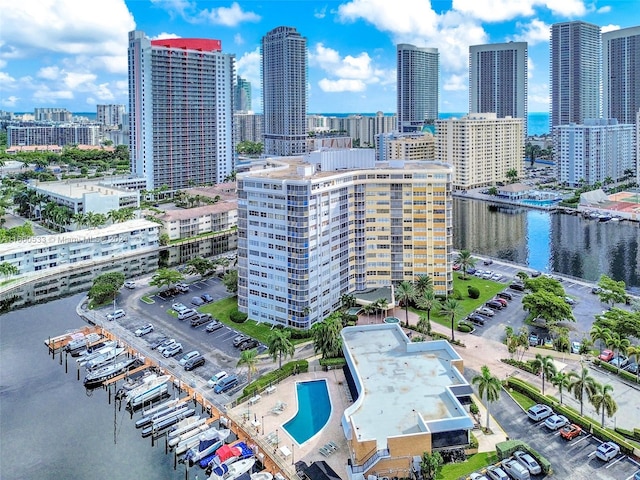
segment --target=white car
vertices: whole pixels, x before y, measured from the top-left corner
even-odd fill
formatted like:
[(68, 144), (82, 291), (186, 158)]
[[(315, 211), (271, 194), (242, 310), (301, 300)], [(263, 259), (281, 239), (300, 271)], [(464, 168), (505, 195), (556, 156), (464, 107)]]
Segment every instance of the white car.
[(528, 409), (527, 414), (531, 420), (536, 421), (536, 422), (545, 419), (550, 416), (554, 414), (553, 410), (549, 406), (542, 404), (536, 404)]
[(549, 417), (545, 420), (544, 425), (551, 430), (556, 430), (568, 424), (569, 420), (563, 415), (554, 414)]
[(174, 303), (173, 305), (172, 303), (172, 308), (175, 312), (179, 313), (185, 310), (189, 309), (190, 308), (181, 303)]
[(495, 480), (510, 480), (510, 478), (502, 468), (498, 466), (491, 466), (487, 468), (487, 475), (490, 479)]
[(108, 314), (106, 318), (108, 319), (106, 320), (112, 321), (120, 318), (125, 317), (126, 314), (124, 310), (120, 309), (118, 309), (113, 312)]
[(482, 276), (483, 279), (485, 279), (489, 280), (493, 274), (493, 272), (491, 271), (486, 271)]
[(502, 467), (505, 472), (511, 477), (517, 480), (530, 480), (530, 473), (527, 468), (515, 459), (507, 459), (502, 462)]
[(580, 353), (581, 345), (581, 343), (579, 342), (573, 341), (571, 344), (571, 353), (578, 354)]
[(220, 380), (227, 377), (228, 376), (227, 372), (223, 371), (221, 371), (216, 374), (209, 379), (207, 383), (210, 388), (214, 388)]
[(130, 289), (134, 289), (136, 285), (134, 281), (127, 281), (124, 283), (124, 287)]
[(134, 332), (136, 337), (140, 337), (147, 334), (152, 332), (154, 329), (153, 325), (150, 323), (147, 324), (139, 328)]
[(514, 457), (524, 466), (529, 470), (530, 474), (536, 475), (541, 473), (541, 467), (537, 461), (528, 453), (519, 450), (519, 451), (514, 452)]
[(182, 347), (181, 343), (176, 343), (164, 349), (163, 353), (162, 353), (165, 358), (168, 358), (173, 356), (181, 352), (182, 352)]
[(187, 361), (195, 357), (200, 356), (200, 352), (196, 350), (189, 352), (182, 357), (179, 362), (183, 367), (187, 362)]
[(596, 452), (596, 457), (604, 461), (609, 461), (617, 456), (620, 452), (620, 447), (616, 443), (609, 441), (610, 442), (605, 442), (601, 444), (598, 448)]
[(498, 281), (502, 279), (503, 277), (503, 275), (499, 273), (495, 273), (491, 276), (491, 280)]
[(476, 312), (483, 315), (491, 317), (493, 317), (495, 314), (494, 310), (491, 309), (487, 307), (481, 307), (477, 309), (476, 308)]
[(163, 354), (166, 349), (171, 347), (172, 346), (177, 343), (175, 339), (171, 339), (169, 340), (164, 342), (164, 344), (160, 345), (157, 349), (157, 351), (161, 354)]
[(475, 472), (474, 472), (469, 475), (470, 480), (489, 480), (486, 476)]

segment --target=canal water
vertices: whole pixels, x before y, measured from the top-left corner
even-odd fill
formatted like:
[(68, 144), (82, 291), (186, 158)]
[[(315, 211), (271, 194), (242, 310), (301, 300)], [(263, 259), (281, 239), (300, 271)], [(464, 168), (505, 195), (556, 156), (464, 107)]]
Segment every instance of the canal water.
[(585, 219), (580, 216), (549, 212), (522, 207), (491, 203), (473, 199), (455, 197), (454, 202), (454, 249), (467, 249), (479, 255), (484, 255), (524, 265), (543, 272), (555, 272), (596, 282), (603, 273), (617, 280), (623, 280), (631, 291), (640, 293), (640, 224), (633, 222), (601, 222)]
[[(87, 325), (74, 313), (81, 294), (0, 315), (0, 479), (124, 479), (156, 479), (161, 480), (186, 479), (184, 467), (179, 464), (177, 470), (173, 470), (173, 456), (164, 454), (164, 441), (152, 448), (150, 439), (143, 439), (125, 410), (117, 411), (113, 404), (109, 405), (106, 391), (98, 389), (88, 396), (81, 381), (77, 381), (75, 360), (69, 357), (69, 373), (65, 374), (65, 365), (53, 360), (44, 344), (44, 339)], [(189, 479), (195, 478), (195, 471), (191, 470)]]

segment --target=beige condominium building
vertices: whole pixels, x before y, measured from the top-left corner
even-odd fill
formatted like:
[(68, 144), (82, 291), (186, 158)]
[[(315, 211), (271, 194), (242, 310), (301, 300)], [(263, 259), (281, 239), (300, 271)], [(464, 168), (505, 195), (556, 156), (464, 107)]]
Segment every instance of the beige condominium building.
[(514, 170), (518, 178), (522, 177), (524, 169), (524, 153), (523, 118), (499, 117), (494, 113), (473, 114), (460, 118), (453, 118), (437, 121), (436, 156), (437, 161), (450, 164), (454, 167), (453, 185), (456, 190), (465, 190), (480, 187), (492, 186), (509, 180), (508, 172)]
[(433, 162), (375, 162), (375, 151), (367, 149), (315, 151), (302, 157), (271, 159), (273, 167), (238, 174), (238, 308), (254, 320), (306, 329), (325, 318), (339, 306), (341, 295), (414, 280), (417, 275), (425, 274), (431, 277), (437, 294), (445, 294), (452, 290), (452, 275), (449, 267), (452, 260), (452, 205), (451, 190), (452, 170), (450, 166)]
[(412, 135), (390, 140), (388, 143), (388, 160), (404, 160), (415, 161), (434, 160), (435, 156), (435, 137), (430, 133), (426, 133), (421, 135)]

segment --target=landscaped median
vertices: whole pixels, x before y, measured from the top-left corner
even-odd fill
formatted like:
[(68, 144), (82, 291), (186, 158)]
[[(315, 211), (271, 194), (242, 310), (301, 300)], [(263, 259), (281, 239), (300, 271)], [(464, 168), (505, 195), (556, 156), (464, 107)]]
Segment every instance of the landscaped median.
[[(598, 422), (588, 417), (582, 416), (574, 409), (566, 405), (562, 404), (554, 397), (547, 395), (542, 395), (537, 387), (533, 386), (526, 382), (517, 378), (510, 377), (504, 381), (504, 385), (508, 392), (512, 390), (522, 394), (536, 402), (547, 405), (553, 408), (556, 413), (566, 416), (570, 422), (578, 425), (585, 431), (590, 433), (597, 438), (603, 441), (613, 441), (619, 445), (623, 453), (630, 455), (636, 455), (640, 454), (640, 450), (630, 443), (621, 435), (613, 430), (601, 427)], [(514, 400), (519, 403), (524, 410), (526, 410), (525, 406), (520, 403), (517, 396), (514, 396)]]
[(262, 376), (255, 380), (244, 388), (241, 396), (234, 402), (234, 406), (242, 402), (248, 398), (262, 392), (268, 387), (279, 382), (288, 377), (294, 374), (305, 373), (308, 371), (308, 361), (304, 360), (296, 360), (285, 364), (281, 367)]

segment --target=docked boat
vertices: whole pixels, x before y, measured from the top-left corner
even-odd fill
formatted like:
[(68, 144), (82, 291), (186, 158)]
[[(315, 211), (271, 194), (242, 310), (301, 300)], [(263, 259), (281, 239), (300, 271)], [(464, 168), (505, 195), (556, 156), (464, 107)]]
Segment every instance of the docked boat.
[[(215, 429), (209, 425), (207, 429), (202, 431), (200, 434), (181, 441), (175, 446), (175, 455), (179, 456), (192, 449), (197, 449), (201, 438), (208, 434)], [(183, 456), (180, 460), (181, 464), (187, 461), (186, 456)]]
[(168, 428), (174, 425), (183, 419), (194, 415), (196, 410), (187, 408), (178, 410), (154, 421), (152, 425), (143, 429), (142, 436), (146, 437), (150, 435), (159, 433)]
[(80, 351), (84, 350), (88, 348), (92, 345), (100, 341), (102, 337), (96, 333), (92, 333), (86, 336), (82, 334), (73, 339), (66, 345), (65, 350), (73, 356), (79, 355)]
[(172, 405), (166, 408), (157, 411), (152, 414), (142, 417), (135, 422), (135, 428), (142, 428), (147, 426), (151, 424), (158, 419), (167, 415), (177, 410), (189, 408), (186, 402), (181, 403)]
[(251, 480), (271, 480), (273, 479), (273, 475), (269, 472), (265, 470), (263, 470), (263, 471), (251, 474), (250, 476)]
[(91, 371), (86, 374), (84, 381), (85, 387), (92, 388), (100, 385), (105, 381), (124, 373), (131, 369), (141, 365), (140, 359), (132, 358), (109, 364)]
[(191, 467), (198, 462), (204, 462), (203, 469), (207, 466), (213, 456), (215, 456), (217, 450), (223, 447), (225, 439), (229, 437), (231, 431), (228, 429), (219, 430), (215, 429), (210, 429), (199, 436), (199, 442), (185, 454), (183, 461), (188, 462)]
[(612, 219), (612, 216), (608, 214), (600, 214), (598, 217), (599, 222), (607, 222)]
[(101, 367), (112, 361), (117, 357), (123, 353), (124, 353), (125, 349), (121, 347), (110, 347), (103, 352), (85, 361), (80, 360), (79, 365), (84, 366), (89, 370), (93, 370)]
[(247, 458), (233, 462), (230, 465), (224, 464), (219, 469), (215, 468), (209, 477), (209, 480), (235, 480), (245, 473), (250, 471), (253, 467), (256, 461), (255, 458)]
[(96, 356), (107, 351), (111, 347), (116, 346), (116, 342), (112, 340), (106, 341), (100, 341), (92, 346), (78, 351), (77, 356), (81, 358), (76, 359), (77, 362), (80, 362), (85, 359), (92, 358), (91, 355)]
[(248, 446), (246, 443), (240, 441), (230, 445), (225, 445), (218, 449), (213, 456), (203, 458), (200, 462), (200, 466), (203, 468), (212, 468), (215, 474), (217, 470), (219, 476), (222, 476), (225, 472), (225, 467), (237, 461), (252, 457), (253, 457), (254, 453)]
[(143, 404), (164, 395), (168, 392), (167, 382), (171, 379), (169, 375), (164, 375), (151, 378), (139, 387), (129, 392), (125, 397), (128, 408), (136, 408)]
[(150, 408), (142, 410), (142, 416), (145, 417), (150, 416), (164, 409), (172, 407), (184, 402), (188, 399), (184, 398), (176, 398), (174, 399), (165, 401), (165, 402), (156, 405)]
[(187, 419), (180, 422), (173, 427), (168, 431), (167, 435), (169, 439), (179, 437), (183, 434), (193, 429), (198, 427), (206, 422), (206, 418), (198, 416)]

